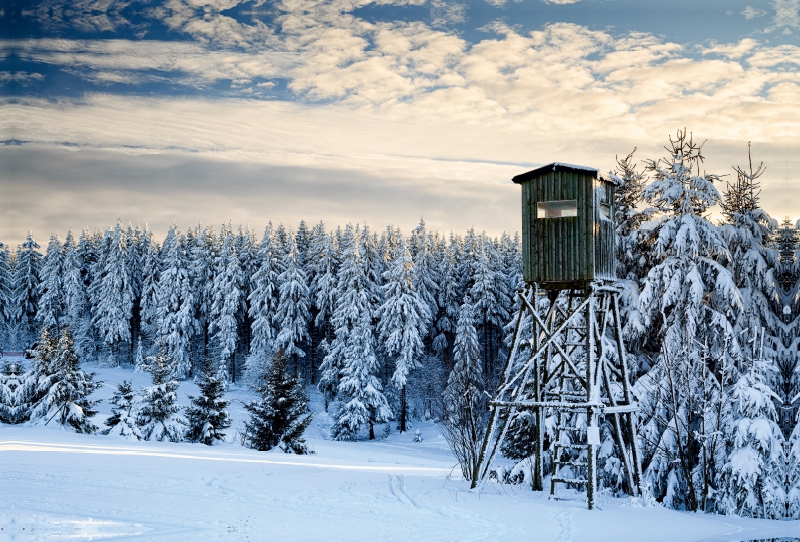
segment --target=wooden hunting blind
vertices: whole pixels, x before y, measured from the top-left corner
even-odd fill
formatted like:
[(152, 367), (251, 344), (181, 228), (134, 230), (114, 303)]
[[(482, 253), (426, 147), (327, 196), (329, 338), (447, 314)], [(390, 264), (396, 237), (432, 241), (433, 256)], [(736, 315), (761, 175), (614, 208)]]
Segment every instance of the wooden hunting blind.
[(615, 284), (615, 183), (596, 169), (559, 163), (553, 163), (512, 178), (522, 188), (523, 276), (527, 286), (518, 294), (519, 308), (501, 383), (490, 405), (489, 422), (472, 479), (472, 488), (487, 481), (493, 460), (512, 428), (522, 423), (530, 425), (533, 445), (531, 489), (543, 491), (546, 476), (545, 465), (549, 463), (550, 495), (555, 498), (558, 485), (585, 489), (588, 508), (594, 508), (598, 479), (597, 452), (601, 446), (600, 417), (610, 422), (615, 452), (624, 473), (623, 489), (633, 495), (641, 495), (641, 456), (636, 435), (634, 413), (638, 408), (631, 391), (619, 309), (620, 286)]
[(526, 283), (536, 283), (544, 289), (561, 289), (570, 284), (578, 285), (595, 281), (615, 281), (615, 183), (596, 169), (559, 163), (553, 163), (513, 177), (513, 182), (522, 185), (522, 214), (523, 276)]

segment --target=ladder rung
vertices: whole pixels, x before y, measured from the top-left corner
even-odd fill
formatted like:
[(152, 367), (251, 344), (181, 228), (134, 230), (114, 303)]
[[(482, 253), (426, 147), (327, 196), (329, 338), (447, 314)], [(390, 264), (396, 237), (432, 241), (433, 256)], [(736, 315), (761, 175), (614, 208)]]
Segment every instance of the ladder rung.
[(564, 465), (582, 467), (588, 467), (588, 462), (564, 461), (557, 460), (553, 462), (557, 464), (562, 466)]
[(557, 397), (560, 399), (564, 399), (568, 400), (573, 399), (573, 400), (582, 402), (586, 401), (586, 395), (580, 395), (576, 393), (569, 393), (571, 394), (563, 393), (565, 394), (557, 393), (548, 393), (544, 395), (546, 395), (549, 397)]
[(584, 444), (578, 444), (558, 443), (554, 443), (554, 446), (557, 447), (572, 449), (576, 449), (581, 450), (588, 449), (588, 445)]
[(550, 482), (559, 483), (564, 483), (580, 485), (586, 485), (588, 482), (588, 480), (584, 479), (557, 478), (552, 478)]

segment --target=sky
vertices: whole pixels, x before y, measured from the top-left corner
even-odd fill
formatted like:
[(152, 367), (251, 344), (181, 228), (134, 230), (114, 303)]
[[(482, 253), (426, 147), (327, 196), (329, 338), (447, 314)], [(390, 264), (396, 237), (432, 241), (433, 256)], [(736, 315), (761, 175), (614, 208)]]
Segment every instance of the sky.
[(706, 172), (730, 176), (734, 165), (746, 165), (749, 141), (755, 162), (765, 162), (761, 204), (776, 219), (800, 214), (800, 0), (276, 0), (6, 0), (0, 3), (0, 241), (16, 247), (29, 228), (43, 246), (50, 234), (138, 221), (163, 234), (174, 219), (181, 226), (229, 222), (262, 231), (268, 220), (288, 224), (365, 222), (378, 229), (390, 223), (409, 231), (423, 216), (430, 229), (459, 232), (471, 227), (493, 234), (520, 229), (520, 194), (510, 177), (555, 160), (609, 170), (635, 147), (638, 161), (661, 158), (669, 136), (685, 126), (704, 146)]

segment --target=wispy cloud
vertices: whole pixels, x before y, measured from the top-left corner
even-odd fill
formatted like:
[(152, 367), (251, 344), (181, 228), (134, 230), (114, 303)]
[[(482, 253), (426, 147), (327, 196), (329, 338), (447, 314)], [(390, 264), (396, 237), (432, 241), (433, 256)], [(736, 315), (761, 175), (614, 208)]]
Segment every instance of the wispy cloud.
[(44, 75), (37, 73), (30, 73), (22, 71), (13, 72), (5, 71), (0, 71), (0, 85), (10, 82), (20, 83), (24, 85), (32, 82), (44, 80)]
[(747, 6), (740, 14), (744, 16), (748, 20), (749, 20), (767, 15), (766, 11), (762, 9), (751, 7), (753, 6)]
[(457, 24), (462, 24), (467, 21), (466, 13), (467, 5), (454, 2), (447, 2), (444, 0), (432, 0), (431, 5), (431, 25), (435, 28), (439, 28)]
[(788, 31), (790, 34), (792, 30), (800, 30), (800, 0), (773, 0), (773, 6), (775, 14), (771, 25), (765, 29), (766, 34), (778, 30)]

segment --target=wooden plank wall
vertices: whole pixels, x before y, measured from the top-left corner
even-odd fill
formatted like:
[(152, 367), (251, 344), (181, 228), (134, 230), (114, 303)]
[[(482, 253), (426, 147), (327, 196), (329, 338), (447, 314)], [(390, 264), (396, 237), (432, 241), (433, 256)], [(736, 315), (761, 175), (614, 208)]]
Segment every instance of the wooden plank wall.
[[(585, 282), (597, 279), (614, 280), (616, 263), (614, 221), (615, 203), (615, 192), (613, 184), (596, 180), (594, 175), (562, 171), (552, 171), (522, 184), (522, 213), (523, 275), (526, 282), (548, 283), (553, 282)], [(578, 217), (572, 217), (536, 220), (536, 203), (541, 201), (570, 200), (576, 198), (578, 206)], [(610, 205), (611, 221), (601, 220), (595, 205), (594, 189), (598, 185), (606, 190), (606, 200)]]

